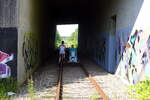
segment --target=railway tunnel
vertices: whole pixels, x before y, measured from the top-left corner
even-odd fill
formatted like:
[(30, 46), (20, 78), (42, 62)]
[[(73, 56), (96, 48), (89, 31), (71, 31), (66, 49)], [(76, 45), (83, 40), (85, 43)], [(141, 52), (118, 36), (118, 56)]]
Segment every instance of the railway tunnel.
[[(1, 56), (5, 55), (9, 58), (13, 57), (7, 65), (11, 68), (12, 76), (16, 77), (19, 83), (22, 83), (26, 78), (28, 74), (33, 72), (38, 66), (46, 62), (50, 57), (54, 57), (55, 47), (55, 41), (56, 25), (65, 24), (79, 24), (78, 50), (78, 54), (81, 54), (92, 60), (105, 70), (110, 73), (116, 73), (117, 69), (123, 70), (119, 76), (126, 74), (126, 73), (123, 69), (119, 68), (119, 65), (124, 56), (123, 54), (126, 46), (133, 33), (133, 37), (136, 29), (144, 34), (148, 34), (149, 25), (148, 21), (150, 21), (148, 17), (150, 16), (145, 10), (149, 8), (148, 5), (149, 4), (148, 0), (85, 0), (55, 0), (53, 1), (47, 0), (0, 0), (0, 48)], [(148, 72), (144, 72), (149, 75), (150, 71), (148, 67)], [(132, 74), (131, 74), (130, 78), (134, 79)], [(122, 67), (126, 69), (126, 65)], [(145, 36), (144, 39), (148, 40)], [(135, 76), (138, 78), (139, 76)]]

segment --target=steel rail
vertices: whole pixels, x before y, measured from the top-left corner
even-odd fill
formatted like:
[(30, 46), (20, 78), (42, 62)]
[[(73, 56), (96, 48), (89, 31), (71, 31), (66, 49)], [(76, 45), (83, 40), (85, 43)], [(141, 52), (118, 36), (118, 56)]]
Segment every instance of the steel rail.
[(88, 77), (90, 81), (95, 87), (101, 97), (105, 100), (109, 100), (109, 98), (108, 97), (100, 87), (96, 81), (94, 79), (91, 74), (90, 75), (86, 69), (83, 64), (80, 64), (80, 65), (84, 72)]
[(59, 70), (58, 82), (57, 85), (58, 83), (57, 87), (56, 96), (56, 100), (60, 100), (61, 96), (62, 81), (63, 71), (63, 66), (61, 66), (60, 65)]
[[(94, 86), (98, 92), (99, 94), (103, 99), (104, 100), (109, 100), (109, 98), (108, 97), (100, 87), (96, 81), (94, 79), (91, 74), (90, 75), (86, 69), (83, 64), (79, 64), (83, 71), (88, 77), (90, 81)], [(62, 80), (63, 70), (63, 66), (59, 67), (59, 73), (58, 78), (58, 82), (56, 94), (56, 100), (60, 100), (61, 98), (61, 94), (62, 90), (61, 92), (62, 84)]]

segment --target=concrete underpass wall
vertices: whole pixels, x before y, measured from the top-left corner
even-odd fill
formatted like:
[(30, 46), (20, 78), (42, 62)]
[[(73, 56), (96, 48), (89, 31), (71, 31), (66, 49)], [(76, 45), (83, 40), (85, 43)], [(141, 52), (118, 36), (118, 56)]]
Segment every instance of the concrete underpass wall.
[(49, 59), (50, 58), (54, 56), (55, 57), (56, 56), (54, 52), (55, 48), (55, 35), (56, 27), (54, 23), (53, 25), (53, 22), (50, 18), (49, 21), (50, 21), (48, 26), (47, 26), (45, 30), (45, 34), (44, 39), (45, 37), (44, 41), (43, 46), (42, 50), (43, 48), (43, 56), (44, 58), (43, 57), (44, 62), (48, 61)]
[(88, 24), (82, 23), (80, 23), (79, 27), (79, 31), (78, 35), (79, 33), (78, 38), (78, 50), (79, 54), (84, 55), (88, 56), (87, 55), (88, 49), (86, 48), (88, 48), (87, 44), (88, 46), (87, 42), (88, 38), (87, 40), (88, 36), (88, 32), (89, 34), (88, 29)]
[(18, 55), (18, 82), (21, 83), (24, 81), (29, 74), (30, 73), (41, 63), (41, 49), (40, 51), (41, 44), (42, 34), (40, 35), (41, 30), (40, 29), (40, 12), (41, 10), (39, 4), (39, 0), (18, 0), (18, 20)]
[[(134, 84), (138, 82), (143, 79), (144, 79), (145, 76), (150, 76), (149, 57), (149, 37), (150, 29), (149, 20), (148, 16), (150, 16), (147, 12), (147, 9), (149, 9), (148, 4), (148, 0), (127, 0), (119, 1), (121, 0), (117, 0), (113, 1), (105, 1), (103, 5), (99, 7), (101, 8), (99, 15), (96, 15), (100, 18), (95, 20), (98, 20), (92, 24), (96, 27), (92, 29), (92, 34), (88, 36), (91, 38), (89, 43), (93, 50), (90, 50), (91, 54), (93, 53), (94, 55), (93, 57), (98, 64), (104, 68), (109, 72), (115, 73), (125, 80), (124, 82)], [(143, 9), (146, 4), (145, 11)], [(137, 30), (137, 32), (134, 31)], [(96, 22), (98, 21), (99, 23)]]
[(104, 4), (100, 4), (98, 12), (100, 13), (96, 12), (99, 14), (95, 14), (95, 22), (94, 20), (92, 24), (91, 22), (91, 33), (89, 36), (90, 40), (88, 41), (87, 41), (90, 47), (91, 47), (91, 51), (89, 48), (89, 54), (92, 54), (92, 58), (102, 67), (106, 69), (108, 72), (115, 73), (118, 67), (118, 65), (120, 62), (121, 57), (128, 40), (132, 31), (134, 30), (133, 27), (136, 21), (136, 19), (141, 9), (143, 2), (143, 0), (131, 0), (133, 1), (127, 0), (122, 1), (118, 0), (112, 1), (114, 0), (110, 1), (106, 1), (102, 3)]
[(150, 33), (150, 18), (149, 20), (150, 14), (146, 12), (148, 11), (146, 10), (150, 9), (150, 1), (146, 0), (141, 1), (141, 5), (142, 4), (140, 8), (140, 12), (138, 13), (138, 17), (137, 17), (130, 35), (126, 47), (124, 47), (124, 51), (122, 52), (122, 56), (120, 59), (120, 61), (117, 70), (116, 75), (119, 75), (126, 83), (135, 84), (139, 82), (144, 79), (146, 78), (144, 77), (150, 77), (150, 62), (149, 58), (150, 44), (150, 37), (149, 39)]
[[(109, 41), (109, 34), (110, 36), (109, 32), (104, 32), (103, 34), (99, 32), (99, 27), (98, 27), (99, 25), (94, 22), (95, 23), (91, 23), (91, 26), (90, 24), (88, 29), (91, 29), (88, 31), (92, 34), (87, 34), (87, 37), (85, 41), (86, 43), (84, 44), (86, 44), (84, 48), (85, 48), (86, 52), (86, 53), (90, 59), (93, 59), (96, 63), (100, 65), (100, 67), (102, 67), (109, 72), (113, 72), (109, 67), (109, 43), (110, 39)], [(100, 34), (97, 34), (98, 33)]]
[[(100, 24), (100, 30), (99, 34), (103, 34), (103, 36), (107, 39), (103, 41), (107, 42), (106, 43), (105, 46), (101, 46), (101, 48), (105, 49), (101, 54), (101, 55), (106, 54), (104, 57), (107, 58), (105, 64), (105, 68), (110, 72), (114, 73), (116, 70), (118, 64), (120, 60), (121, 55), (123, 51), (124, 50), (122, 50), (126, 43), (130, 33), (131, 33), (133, 26), (135, 22), (137, 16), (139, 12), (143, 2), (143, 0), (139, 0), (137, 3), (137, 0), (133, 0), (131, 1), (127, 0), (123, 1), (115, 0), (117, 1), (106, 1), (102, 7), (99, 9), (104, 9), (102, 10), (101, 10), (100, 19), (101, 17)], [(123, 46), (121, 47), (120, 48), (120, 43)]]
[[(18, 38), (17, 21), (17, 0), (0, 0), (0, 78), (5, 78), (9, 76), (12, 76), (15, 78), (17, 77), (17, 44)], [(10, 74), (11, 72), (11, 75)]]
[[(108, 1), (104, 7), (105, 10), (103, 11), (105, 12), (102, 17), (101, 24), (102, 22), (101, 29), (102, 33), (109, 32), (109, 49), (108, 53), (109, 57), (108, 62), (110, 64), (108, 64), (110, 72), (115, 72), (117, 68), (119, 62), (123, 51), (129, 37), (133, 28), (133, 26), (135, 23), (135, 22), (140, 10), (143, 3), (143, 0), (138, 0), (140, 1), (135, 0), (129, 1), (130, 0), (121, 1), (117, 0), (115, 1)], [(116, 16), (116, 19), (112, 18), (115, 16)]]

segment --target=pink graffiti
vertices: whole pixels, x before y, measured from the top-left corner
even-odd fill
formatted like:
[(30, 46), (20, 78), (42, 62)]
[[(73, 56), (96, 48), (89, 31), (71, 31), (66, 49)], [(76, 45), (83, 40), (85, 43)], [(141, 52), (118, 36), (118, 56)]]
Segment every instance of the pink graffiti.
[(5, 53), (0, 51), (0, 62), (1, 62), (7, 58), (9, 57), (9, 55)]
[(0, 52), (0, 77), (2, 78), (6, 78), (11, 76), (11, 69), (10, 68), (6, 63), (13, 60), (14, 56), (13, 54), (9, 55), (1, 51)]
[(3, 63), (4, 64), (8, 62), (13, 60), (14, 55), (12, 53), (10, 56), (7, 54), (1, 51), (0, 52), (0, 63)]

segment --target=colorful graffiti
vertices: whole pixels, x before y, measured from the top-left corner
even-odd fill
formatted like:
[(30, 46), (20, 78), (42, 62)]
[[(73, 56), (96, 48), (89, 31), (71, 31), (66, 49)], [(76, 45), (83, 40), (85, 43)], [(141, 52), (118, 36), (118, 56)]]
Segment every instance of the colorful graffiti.
[(125, 50), (126, 44), (129, 38), (128, 35), (122, 35), (125, 33), (123, 33), (119, 35), (117, 39), (118, 41), (117, 40), (118, 44), (118, 47), (117, 50), (118, 48), (117, 52), (118, 50), (117, 55), (117, 64), (121, 59), (122, 55)]
[(13, 60), (14, 56), (13, 54), (9, 55), (1, 51), (0, 52), (0, 78), (7, 78), (11, 76), (11, 69), (6, 63)]
[(96, 54), (96, 59), (97, 61), (102, 63), (105, 64), (106, 52), (106, 43), (105, 39), (101, 39), (97, 41), (96, 42), (96, 52), (95, 56)]
[(0, 26), (0, 68), (1, 66), (0, 70), (1, 72), (0, 77), (7, 78), (5, 77), (10, 76), (10, 74), (5, 73), (7, 72), (11, 73), (11, 78), (12, 76), (15, 79), (17, 79), (17, 57), (18, 45), (17, 47), (18, 39), (18, 32), (17, 28), (10, 28), (12, 27), (6, 28), (1, 28)]
[(145, 78), (145, 76), (146, 76), (150, 77), (150, 68), (149, 64), (150, 62), (149, 58), (150, 48), (150, 34), (146, 31), (140, 30), (136, 30), (135, 33), (133, 33), (127, 41), (126, 45), (125, 45), (120, 46), (120, 55), (121, 53), (120, 62), (118, 68), (116, 72), (116, 75), (118, 75), (129, 83), (131, 84), (135, 84), (141, 80)]
[(32, 37), (34, 36), (31, 35), (34, 33), (27, 33), (26, 35), (25, 33), (23, 45), (23, 49), (21, 50), (23, 50), (22, 54), (24, 59), (26, 72), (29, 70), (31, 70), (37, 63), (38, 65), (38, 43), (36, 39)]

